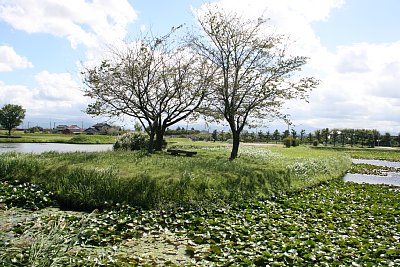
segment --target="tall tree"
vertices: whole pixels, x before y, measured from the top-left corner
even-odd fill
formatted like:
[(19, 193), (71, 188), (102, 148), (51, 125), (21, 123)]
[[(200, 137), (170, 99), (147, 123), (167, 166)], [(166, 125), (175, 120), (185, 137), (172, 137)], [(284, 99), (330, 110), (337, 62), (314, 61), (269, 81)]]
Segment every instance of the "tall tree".
[(400, 147), (400, 132), (397, 137), (398, 147)]
[(280, 137), (280, 132), (276, 129), (273, 133), (273, 135), (272, 135), (276, 143), (277, 144)]
[(321, 135), (323, 136), (325, 145), (329, 144), (328, 143), (329, 137), (330, 139), (329, 128), (325, 128), (321, 130)]
[(308, 143), (311, 144), (313, 143), (313, 134), (310, 132), (309, 131), (308, 138)]
[(332, 131), (332, 141), (334, 146), (336, 146), (336, 144), (338, 137), (339, 133), (338, 130), (334, 129)]
[(353, 129), (347, 129), (346, 136), (347, 134), (348, 141), (349, 141), (351, 146), (355, 145), (354, 144), (355, 130)]
[(217, 141), (218, 139), (218, 131), (215, 129), (212, 133), (212, 135), (211, 136), (214, 141)]
[(321, 143), (321, 130), (315, 130), (314, 134), (316, 139), (318, 142), (319, 143)]
[(259, 142), (263, 142), (266, 138), (266, 134), (263, 133), (261, 129), (257, 134), (257, 138), (255, 139), (258, 139)]
[(303, 143), (303, 139), (304, 139), (306, 133), (304, 129), (303, 128), (300, 132), (300, 142)]
[(173, 31), (167, 35), (160, 37), (146, 37), (133, 44), (128, 45), (121, 51), (112, 51), (114, 55), (113, 59), (103, 61), (99, 66), (85, 69), (83, 73), (86, 86), (86, 95), (96, 101), (88, 107), (87, 112), (94, 115), (120, 116), (122, 114), (136, 118), (142, 125), (150, 137), (149, 151), (161, 149), (166, 128), (193, 115), (207, 94), (208, 83), (212, 76), (210, 65), (204, 64), (204, 60), (196, 55), (188, 53), (187, 48), (174, 46)]
[(295, 139), (297, 138), (297, 132), (293, 127), (291, 130), (291, 134), (294, 140)]
[(289, 137), (290, 133), (289, 130), (284, 130), (282, 134), (282, 137), (283, 139)]
[(19, 105), (7, 104), (0, 109), (0, 125), (6, 129), (7, 131), (8, 129), (8, 135), (11, 136), (11, 130), (19, 125), (20, 125), (25, 117), (25, 112), (26, 110), (21, 106)]
[(268, 144), (271, 138), (271, 134), (270, 131), (267, 131), (265, 135), (266, 141)]
[(196, 15), (200, 26), (200, 33), (191, 35), (189, 42), (192, 48), (200, 55), (217, 68), (216, 78), (211, 88), (212, 92), (208, 102), (206, 114), (217, 120), (226, 120), (232, 132), (233, 144), (230, 159), (235, 159), (238, 154), (241, 132), (246, 125), (253, 125), (268, 117), (284, 117), (279, 110), (285, 100), (297, 98), (306, 99), (308, 91), (317, 85), (318, 81), (313, 78), (303, 78), (296, 80), (292, 77), (306, 62), (306, 58), (299, 56), (289, 56), (284, 42), (286, 39), (282, 36), (264, 33), (267, 20), (260, 17), (254, 20), (245, 20), (236, 13), (230, 13), (220, 9), (215, 5), (209, 4)]

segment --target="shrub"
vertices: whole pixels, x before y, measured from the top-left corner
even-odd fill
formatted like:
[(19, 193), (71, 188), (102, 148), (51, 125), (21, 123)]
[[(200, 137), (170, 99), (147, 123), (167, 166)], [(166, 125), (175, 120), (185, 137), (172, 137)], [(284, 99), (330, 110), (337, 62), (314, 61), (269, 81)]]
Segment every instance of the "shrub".
[(148, 149), (149, 145), (149, 139), (148, 135), (138, 132), (130, 132), (132, 133), (127, 133), (122, 135), (116, 142), (113, 146), (114, 150), (144, 150)]
[(283, 139), (283, 144), (286, 146), (284, 147), (290, 148), (292, 145), (293, 141), (293, 137), (289, 136), (290, 137), (287, 137)]
[(296, 139), (293, 139), (292, 143), (292, 147), (293, 145), (295, 147), (300, 145), (300, 140), (298, 138), (294, 138)]
[(288, 148), (292, 146), (295, 147), (300, 145), (300, 140), (296, 138), (294, 138), (291, 136), (287, 137), (283, 139), (283, 144)]
[(314, 140), (313, 142), (313, 146), (316, 147), (317, 147), (319, 143), (318, 140)]

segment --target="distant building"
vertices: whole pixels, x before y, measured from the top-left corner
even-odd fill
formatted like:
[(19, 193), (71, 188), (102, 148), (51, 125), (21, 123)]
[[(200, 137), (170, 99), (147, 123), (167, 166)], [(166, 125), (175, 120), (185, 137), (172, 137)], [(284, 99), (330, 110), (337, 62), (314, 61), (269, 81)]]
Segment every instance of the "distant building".
[(113, 127), (113, 126), (110, 125), (106, 123), (98, 123), (92, 126), (92, 128), (94, 128), (98, 131), (102, 131), (103, 129), (103, 131)]
[(53, 129), (53, 132), (56, 133), (61, 133), (69, 126), (65, 125), (57, 125), (56, 128)]
[(86, 129), (85, 128), (84, 133), (93, 134), (99, 133), (99, 129), (98, 131), (97, 129), (93, 127), (90, 127)]
[(82, 133), (83, 129), (76, 125), (71, 125), (69, 126), (68, 126), (62, 130), (62, 133), (65, 134), (78, 134)]

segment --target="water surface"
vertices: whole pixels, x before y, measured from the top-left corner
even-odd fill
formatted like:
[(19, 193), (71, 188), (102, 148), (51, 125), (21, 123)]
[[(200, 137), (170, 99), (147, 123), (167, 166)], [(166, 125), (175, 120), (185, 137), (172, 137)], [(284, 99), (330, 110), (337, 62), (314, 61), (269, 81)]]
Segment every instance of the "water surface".
[(384, 184), (389, 185), (400, 186), (400, 173), (390, 172), (389, 172), (387, 176), (370, 175), (358, 174), (353, 174), (349, 173), (344, 176), (344, 181), (359, 183), (378, 184)]
[(387, 176), (374, 175), (356, 174), (349, 173), (344, 176), (344, 181), (348, 181), (357, 183), (380, 184), (392, 185), (396, 186), (400, 186), (400, 166), (400, 162), (396, 162), (383, 160), (359, 159), (352, 159), (353, 164), (366, 164), (383, 167), (388, 167), (397, 168), (399, 171), (397, 172), (387, 172)]
[(362, 159), (352, 159), (352, 162), (355, 164), (367, 164), (377, 166), (389, 167), (400, 168), (400, 162), (388, 161), (384, 160), (380, 160)]

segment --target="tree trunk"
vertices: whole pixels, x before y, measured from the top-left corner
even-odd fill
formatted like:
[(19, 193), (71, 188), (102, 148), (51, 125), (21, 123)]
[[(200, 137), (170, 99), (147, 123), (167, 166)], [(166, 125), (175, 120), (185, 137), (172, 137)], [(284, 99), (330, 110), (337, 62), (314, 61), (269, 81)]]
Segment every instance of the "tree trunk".
[(8, 131), (8, 135), (11, 136), (11, 130), (13, 129), (9, 128)]
[(163, 142), (165, 130), (166, 129), (160, 128), (156, 130), (156, 136), (155, 147), (155, 151), (162, 151)]
[(230, 160), (234, 160), (238, 156), (238, 152), (240, 141), (240, 132), (238, 131), (232, 131), (233, 143), (230, 159)]
[(149, 134), (149, 140), (148, 153), (152, 153), (153, 152), (154, 144), (155, 131), (152, 129)]

